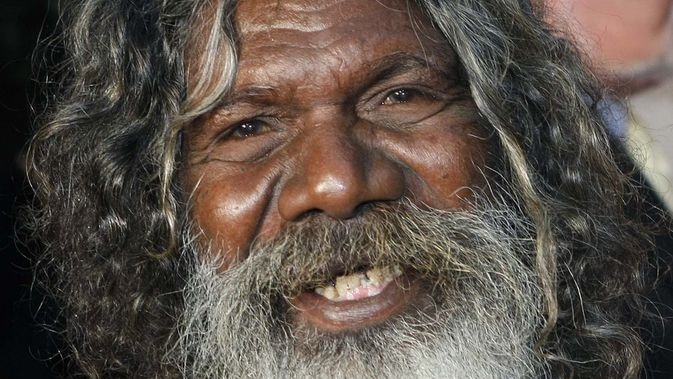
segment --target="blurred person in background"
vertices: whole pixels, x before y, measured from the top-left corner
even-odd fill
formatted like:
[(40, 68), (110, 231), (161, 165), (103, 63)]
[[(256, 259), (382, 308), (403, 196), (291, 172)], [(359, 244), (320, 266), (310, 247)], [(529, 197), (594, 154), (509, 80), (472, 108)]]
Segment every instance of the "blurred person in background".
[(613, 125), (612, 130), (625, 141), (633, 158), (639, 165), (644, 175), (665, 203), (669, 211), (673, 210), (673, 92), (673, 0), (646, 0), (642, 1), (622, 0), (548, 0), (548, 19), (575, 42), (588, 58), (596, 73), (612, 87), (615, 97), (621, 97), (628, 110), (620, 103), (609, 104), (606, 116)]

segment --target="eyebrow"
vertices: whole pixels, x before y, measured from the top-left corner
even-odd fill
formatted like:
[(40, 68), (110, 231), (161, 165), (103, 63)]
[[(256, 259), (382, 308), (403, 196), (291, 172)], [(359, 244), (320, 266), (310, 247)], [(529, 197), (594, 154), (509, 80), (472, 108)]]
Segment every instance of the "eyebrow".
[(452, 66), (451, 62), (445, 67), (437, 67), (437, 63), (430, 62), (428, 59), (404, 52), (398, 52), (383, 57), (373, 62), (369, 65), (375, 74), (366, 84), (370, 86), (376, 83), (384, 81), (418, 69), (433, 71), (439, 73), (446, 74), (445, 69), (450, 69)]
[[(368, 63), (365, 65), (375, 74), (363, 82), (361, 86), (366, 88), (415, 70), (429, 70), (449, 77), (447, 70), (451, 70), (454, 65), (454, 60), (444, 56), (439, 56), (447, 61), (445, 66), (438, 67), (437, 63), (431, 62), (424, 57), (419, 56), (404, 52), (395, 52)], [(279, 94), (279, 90), (273, 86), (255, 85), (250, 85), (236, 91), (224, 99), (216, 108), (223, 109), (242, 104), (253, 105), (268, 105), (272, 103), (272, 99), (277, 98)]]
[(251, 85), (236, 91), (229, 96), (226, 97), (218, 106), (218, 108), (224, 108), (243, 103), (250, 104), (259, 104), (263, 105), (268, 103), (267, 99), (273, 98), (278, 95), (278, 90), (271, 86)]

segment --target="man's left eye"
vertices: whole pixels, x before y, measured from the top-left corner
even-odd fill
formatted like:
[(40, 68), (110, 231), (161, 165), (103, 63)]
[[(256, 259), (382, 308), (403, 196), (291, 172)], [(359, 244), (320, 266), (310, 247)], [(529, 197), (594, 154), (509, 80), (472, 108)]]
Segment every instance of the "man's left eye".
[(381, 103), (381, 105), (390, 105), (406, 103), (410, 102), (414, 100), (431, 98), (433, 97), (414, 89), (404, 88), (394, 90), (387, 94)]

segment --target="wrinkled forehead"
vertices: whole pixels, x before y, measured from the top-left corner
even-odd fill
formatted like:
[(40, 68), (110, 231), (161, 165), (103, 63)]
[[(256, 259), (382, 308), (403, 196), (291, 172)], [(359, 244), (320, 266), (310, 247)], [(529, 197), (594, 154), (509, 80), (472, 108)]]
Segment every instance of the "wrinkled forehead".
[(360, 20), (367, 20), (371, 23), (375, 23), (380, 16), (392, 17), (393, 22), (408, 21), (410, 12), (415, 9), (412, 4), (404, 0), (291, 0), (287, 1), (267, 0), (240, 0), (237, 7), (236, 22), (237, 28), (242, 35), (248, 35), (261, 32), (288, 32), (295, 31), (309, 34), (329, 29), (348, 31)]
[(371, 32), (383, 28), (389, 31), (405, 32), (410, 31), (416, 34), (431, 36), (434, 32), (428, 18), (421, 13), (413, 1), (405, 0), (242, 0), (238, 2), (235, 18), (236, 28), (243, 41), (254, 42), (260, 38), (276, 37), (280, 39), (284, 37), (301, 37), (314, 46), (326, 46), (335, 40), (327, 34), (351, 38), (367, 39), (367, 33), (361, 35), (361, 32)]
[(239, 39), (239, 75), (254, 80), (270, 76), (287, 77), (289, 68), (312, 66), (316, 72), (322, 70), (315, 66), (322, 66), (327, 70), (346, 72), (357, 67), (363, 67), (384, 55), (399, 53), (416, 53), (429, 62), (438, 63), (453, 60), (453, 52), (444, 38), (432, 25), (428, 18), (412, 2), (405, 0), (293, 0), (287, 1), (265, 0), (241, 0), (237, 8), (235, 23)]

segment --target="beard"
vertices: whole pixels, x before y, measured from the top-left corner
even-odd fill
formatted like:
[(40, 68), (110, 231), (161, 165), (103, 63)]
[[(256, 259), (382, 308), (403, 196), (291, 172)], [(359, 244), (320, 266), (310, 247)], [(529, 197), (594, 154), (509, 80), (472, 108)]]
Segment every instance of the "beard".
[[(201, 250), (196, 243), (189, 243), (185, 256), (191, 257), (191, 272), (184, 294), (184, 313), (180, 318), (176, 344), (167, 356), (186, 378), (350, 378), (354, 377), (377, 378), (537, 378), (545, 376), (545, 365), (534, 349), (543, 321), (542, 293), (534, 267), (534, 238), (526, 219), (505, 206), (476, 205), (465, 211), (442, 211), (422, 209), (404, 200), (394, 205), (370, 206), (359, 216), (349, 220), (335, 220), (316, 214), (289, 226), (271, 241), (253, 244), (246, 259), (222, 273), (214, 252)], [(337, 332), (323, 330), (298, 318), (290, 299), (333, 280), (336, 266), (343, 273), (352, 273), (367, 267), (396, 267), (421, 282), (418, 294), (401, 312), (380, 323), (362, 328)]]

